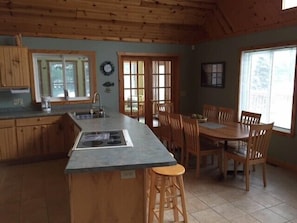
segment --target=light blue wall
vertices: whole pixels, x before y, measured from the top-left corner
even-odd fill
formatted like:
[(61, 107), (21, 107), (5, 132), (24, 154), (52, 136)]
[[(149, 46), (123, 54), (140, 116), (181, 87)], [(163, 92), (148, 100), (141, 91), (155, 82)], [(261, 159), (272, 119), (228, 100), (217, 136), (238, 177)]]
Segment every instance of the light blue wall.
[[(195, 80), (195, 86), (197, 86), (194, 99), (197, 103), (195, 109), (198, 113), (202, 111), (202, 106), (204, 103), (208, 103), (220, 106), (224, 106), (233, 108), (237, 111), (239, 73), (240, 61), (240, 50), (244, 48), (267, 46), (268, 44), (283, 43), (294, 41), (297, 45), (297, 26), (270, 31), (262, 32), (215, 41), (206, 42), (197, 45), (195, 52), (195, 62), (194, 73), (199, 74), (194, 76)], [(292, 138), (274, 134), (272, 138), (272, 143), (269, 152), (269, 157), (275, 159), (297, 166), (297, 140), (296, 135)], [(201, 73), (200, 68), (202, 62), (215, 62), (218, 61), (225, 61), (226, 65), (225, 88), (219, 89), (200, 87), (200, 77)]]
[[(180, 74), (180, 84), (181, 88), (180, 99), (181, 103), (180, 107), (182, 112), (188, 112), (193, 110), (193, 105), (190, 100), (186, 100), (186, 97), (193, 95), (192, 89), (187, 87), (189, 82), (191, 82), (191, 68), (193, 60), (193, 52), (191, 46), (185, 45), (170, 44), (140, 43), (119, 42), (101, 41), (78, 40), (47, 38), (33, 38), (23, 37), (23, 45), (31, 49), (42, 49), (65, 50), (90, 50), (96, 52), (97, 74), (97, 87), (101, 95), (103, 105), (107, 108), (118, 111), (119, 107), (118, 68), (117, 52), (140, 53), (150, 53), (171, 54), (180, 56), (181, 67)], [(115, 66), (115, 71), (113, 75), (108, 76), (104, 76), (99, 69), (100, 64), (105, 61), (111, 61)], [(0, 39), (0, 45), (14, 45), (14, 37), (1, 36)], [(0, 109), (12, 105), (12, 103), (2, 100), (8, 95), (5, 95), (0, 92)], [(115, 86), (110, 88), (112, 89), (111, 93), (106, 93), (105, 88), (101, 84), (107, 81), (114, 82)], [(18, 96), (23, 98), (23, 95)], [(26, 96), (25, 100), (27, 100)]]
[[(186, 45), (164, 44), (138, 43), (98, 41), (76, 40), (41, 38), (23, 38), (23, 44), (29, 48), (34, 49), (56, 49), (91, 50), (96, 51), (97, 59), (97, 86), (102, 96), (103, 104), (107, 107), (114, 110), (118, 110), (118, 81), (117, 52), (150, 53), (168, 53), (180, 55), (181, 62), (180, 79), (181, 92), (179, 92), (181, 104), (180, 107), (182, 113), (197, 112), (201, 112), (203, 103), (208, 103), (237, 109), (238, 82), (239, 78), (240, 49), (248, 47), (266, 45), (272, 43), (277, 43), (289, 41), (297, 41), (297, 26), (275, 30), (230, 38), (217, 41), (213, 41), (197, 44), (193, 50), (191, 46)], [(200, 87), (200, 67), (202, 62), (215, 62), (218, 61), (226, 61), (226, 69), (225, 88), (221, 89), (207, 88)], [(297, 137), (290, 138), (273, 134), (271, 148), (269, 152), (269, 157), (297, 166)], [(106, 77), (99, 71), (100, 64), (107, 60), (112, 62), (115, 66), (115, 72), (113, 75)], [(15, 97), (0, 91), (0, 108), (10, 107)], [(105, 93), (102, 84), (106, 81), (110, 81), (116, 84), (111, 93)], [(0, 39), (0, 45), (13, 45), (15, 40), (11, 37), (2, 36)], [(26, 105), (30, 104), (30, 97), (24, 94), (24, 100)]]

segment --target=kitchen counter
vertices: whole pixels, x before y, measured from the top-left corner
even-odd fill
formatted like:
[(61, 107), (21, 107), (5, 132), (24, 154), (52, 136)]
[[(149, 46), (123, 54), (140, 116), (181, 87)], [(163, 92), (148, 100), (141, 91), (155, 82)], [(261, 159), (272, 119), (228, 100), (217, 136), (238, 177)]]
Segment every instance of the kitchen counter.
[(86, 150), (72, 150), (70, 158), (65, 170), (66, 173), (68, 173), (98, 171), (115, 170), (124, 170), (142, 168), (147, 168), (157, 166), (175, 165), (176, 161), (160, 141), (146, 125), (119, 113), (113, 113), (107, 112), (109, 117), (93, 119), (77, 120), (74, 118), (72, 113), (69, 114), (80, 128), (84, 131), (112, 130), (127, 129), (132, 140), (133, 144), (132, 148), (123, 147), (123, 148), (105, 148)]
[(71, 223), (108, 222), (114, 222), (129, 223), (133, 222), (146, 223), (147, 204), (148, 176), (147, 172), (149, 168), (156, 166), (166, 166), (176, 164), (176, 160), (172, 157), (166, 148), (146, 125), (124, 115), (117, 113), (107, 112), (108, 117), (104, 118), (78, 120), (74, 118), (72, 113), (68, 113), (73, 120), (80, 127), (82, 131), (101, 131), (127, 129), (134, 147), (107, 148), (80, 150), (72, 150), (68, 163), (65, 170), (68, 177), (70, 196)]

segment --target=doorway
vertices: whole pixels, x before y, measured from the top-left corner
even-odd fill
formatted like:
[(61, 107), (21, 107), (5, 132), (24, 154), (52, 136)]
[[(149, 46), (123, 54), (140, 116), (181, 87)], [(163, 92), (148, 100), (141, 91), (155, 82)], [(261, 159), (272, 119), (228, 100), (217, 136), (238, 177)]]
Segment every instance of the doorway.
[(120, 107), (120, 112), (138, 120), (138, 121), (147, 124), (152, 129), (159, 126), (157, 116), (156, 105), (159, 103), (174, 103), (174, 111), (178, 112), (179, 104), (179, 99), (178, 95), (179, 89), (179, 61), (177, 56), (159, 55), (139, 55), (123, 54), (119, 53), (119, 71), (120, 101), (119, 103)]

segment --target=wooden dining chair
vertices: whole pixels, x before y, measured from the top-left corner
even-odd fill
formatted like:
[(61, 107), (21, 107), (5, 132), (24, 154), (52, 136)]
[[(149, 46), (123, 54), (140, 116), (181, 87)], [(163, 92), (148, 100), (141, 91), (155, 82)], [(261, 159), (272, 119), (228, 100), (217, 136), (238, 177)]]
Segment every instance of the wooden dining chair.
[(159, 111), (159, 117), (158, 115), (159, 121), (159, 132), (158, 136), (161, 142), (166, 146), (169, 151), (171, 151), (171, 130), (169, 117), (169, 113), (165, 111)]
[(260, 123), (261, 115), (260, 113), (256, 113), (242, 110), (244, 111), (241, 112), (240, 123), (248, 125), (254, 124), (258, 124)]
[[(245, 125), (258, 124), (260, 124), (261, 115), (260, 113), (256, 113), (242, 110), (244, 111), (241, 112), (240, 123), (241, 123)], [(232, 142), (234, 143), (229, 144), (229, 148), (230, 146), (232, 147), (236, 147), (234, 148), (238, 147), (238, 143), (238, 142), (235, 141)], [(243, 141), (240, 141), (239, 143), (243, 143)]]
[(249, 191), (250, 179), (250, 166), (260, 164), (262, 164), (263, 172), (263, 183), (266, 188), (266, 167), (267, 153), (269, 146), (273, 125), (275, 123), (270, 123), (268, 124), (250, 124), (250, 128), (248, 141), (240, 150), (228, 149), (224, 152), (224, 176), (226, 177), (227, 172), (228, 160), (234, 160), (234, 171), (235, 177), (237, 170), (237, 163), (239, 162), (244, 164), (244, 172), (246, 183), (246, 190)]
[(190, 155), (192, 155), (196, 156), (196, 176), (199, 177), (200, 175), (200, 169), (201, 159), (203, 156), (216, 155), (218, 158), (218, 166), (222, 171), (222, 163), (223, 147), (218, 147), (217, 145), (213, 144), (208, 144), (200, 143), (200, 139), (199, 128), (198, 120), (183, 116), (182, 119), (182, 123), (184, 128), (185, 146), (185, 151), (186, 157), (185, 166), (188, 167), (189, 165), (189, 161)]
[[(256, 113), (242, 110), (244, 111), (241, 112), (240, 123), (241, 123), (245, 125), (258, 124), (260, 124), (261, 115), (260, 113)], [(239, 141), (234, 141), (228, 142), (228, 147), (231, 148), (238, 150), (242, 147), (248, 142), (246, 141), (241, 140)], [(253, 171), (255, 171), (255, 165), (253, 165)]]
[(221, 122), (232, 121), (230, 122), (234, 121), (234, 110), (230, 108), (222, 107), (218, 107), (218, 120)]
[(203, 115), (205, 118), (206, 116), (209, 121), (213, 120), (217, 120), (218, 118), (218, 110), (216, 106), (207, 104), (204, 104), (203, 107)]
[(160, 111), (168, 112), (169, 113), (173, 113), (174, 111), (174, 104), (171, 102), (167, 102), (165, 103), (157, 103), (156, 105), (157, 113)]
[(184, 135), (182, 122), (182, 118), (181, 114), (171, 113), (169, 113), (169, 120), (171, 132), (171, 150), (174, 154), (178, 149), (180, 152), (180, 163), (183, 164), (184, 164)]

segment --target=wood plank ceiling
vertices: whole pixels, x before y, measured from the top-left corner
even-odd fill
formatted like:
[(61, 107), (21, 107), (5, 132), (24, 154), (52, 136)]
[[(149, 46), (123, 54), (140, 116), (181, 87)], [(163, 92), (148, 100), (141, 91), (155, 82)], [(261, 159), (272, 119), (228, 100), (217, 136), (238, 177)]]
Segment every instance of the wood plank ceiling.
[(234, 3), (234, 0), (0, 0), (0, 35), (13, 35), (20, 33), (24, 36), (34, 36), (79, 39), (104, 40), (112, 40), (142, 42), (160, 42), (169, 43), (192, 44), (207, 40), (220, 38), (297, 24), (296, 10), (281, 11), (281, 0), (268, 1), (264, 0), (246, 0)]

